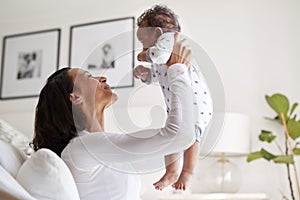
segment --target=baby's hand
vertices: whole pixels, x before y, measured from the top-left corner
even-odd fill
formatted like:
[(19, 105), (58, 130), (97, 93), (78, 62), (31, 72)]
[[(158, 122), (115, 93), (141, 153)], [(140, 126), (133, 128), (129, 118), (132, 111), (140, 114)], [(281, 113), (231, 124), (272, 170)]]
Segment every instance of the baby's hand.
[(141, 65), (138, 65), (134, 70), (133, 75), (134, 73), (134, 77), (142, 80), (145, 81), (147, 80), (148, 73), (148, 69)]

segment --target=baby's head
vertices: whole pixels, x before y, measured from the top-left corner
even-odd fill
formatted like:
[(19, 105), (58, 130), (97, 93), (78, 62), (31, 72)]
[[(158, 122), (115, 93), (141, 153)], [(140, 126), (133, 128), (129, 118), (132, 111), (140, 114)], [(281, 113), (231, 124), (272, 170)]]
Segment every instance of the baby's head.
[(155, 5), (155, 6), (151, 8), (146, 10), (137, 20), (137, 24), (138, 28), (137, 32), (137, 36), (139, 40), (143, 45), (144, 50), (154, 45), (160, 35), (161, 35), (165, 32), (180, 32), (181, 29), (179, 24), (177, 15), (170, 9), (165, 6), (159, 5)]
[(137, 24), (139, 28), (148, 27), (158, 27), (162, 28), (164, 32), (171, 31), (176, 31), (180, 32), (181, 29), (178, 21), (178, 17), (172, 10), (165, 6), (161, 5), (156, 5), (151, 8), (146, 10), (145, 10), (137, 20)]

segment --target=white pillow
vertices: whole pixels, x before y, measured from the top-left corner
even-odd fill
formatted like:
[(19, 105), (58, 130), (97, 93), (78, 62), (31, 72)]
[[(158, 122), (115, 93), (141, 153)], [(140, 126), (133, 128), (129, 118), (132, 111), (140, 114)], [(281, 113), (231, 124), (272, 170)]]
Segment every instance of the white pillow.
[(35, 198), (41, 200), (45, 199), (66, 200), (66, 199), (79, 200), (79, 195), (73, 178), (68, 168), (62, 159), (49, 149), (40, 149), (29, 158), (20, 168), (16, 178), (19, 183)]
[(10, 144), (1, 140), (0, 141), (0, 165), (9, 173), (15, 178), (19, 169), (26, 159), (26, 155), (22, 152)]
[(33, 151), (29, 146), (29, 142), (30, 142), (29, 138), (24, 135), (24, 134), (17, 130), (15, 128), (5, 121), (1, 119), (0, 120), (0, 140), (6, 141), (7, 143), (11, 143), (12, 145), (16, 147), (20, 150), (25, 152), (26, 154), (30, 155)]
[(34, 200), (34, 198), (23, 188), (22, 187), (5, 169), (0, 166), (0, 199), (19, 199)]

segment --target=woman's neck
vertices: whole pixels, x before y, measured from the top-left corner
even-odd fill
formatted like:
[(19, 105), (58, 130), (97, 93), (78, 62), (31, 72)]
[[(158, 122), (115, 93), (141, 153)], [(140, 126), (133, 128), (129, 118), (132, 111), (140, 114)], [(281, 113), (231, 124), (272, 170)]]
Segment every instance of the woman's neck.
[(102, 110), (98, 110), (96, 114), (96, 117), (99, 124), (102, 128), (102, 131), (104, 131), (104, 109), (100, 109)]
[(92, 132), (103, 132), (104, 130), (104, 109), (99, 109), (96, 111), (89, 115), (87, 121), (90, 122), (87, 127), (87, 131)]

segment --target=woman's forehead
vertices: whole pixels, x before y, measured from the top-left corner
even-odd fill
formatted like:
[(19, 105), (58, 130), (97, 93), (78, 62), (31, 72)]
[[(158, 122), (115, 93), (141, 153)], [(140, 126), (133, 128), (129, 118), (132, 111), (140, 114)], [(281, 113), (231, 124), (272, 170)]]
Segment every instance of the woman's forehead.
[(72, 77), (73, 82), (75, 82), (75, 81), (77, 78), (79, 76), (83, 74), (84, 74), (84, 70), (83, 70), (79, 68), (73, 68), (69, 70), (68, 73), (70, 77)]

